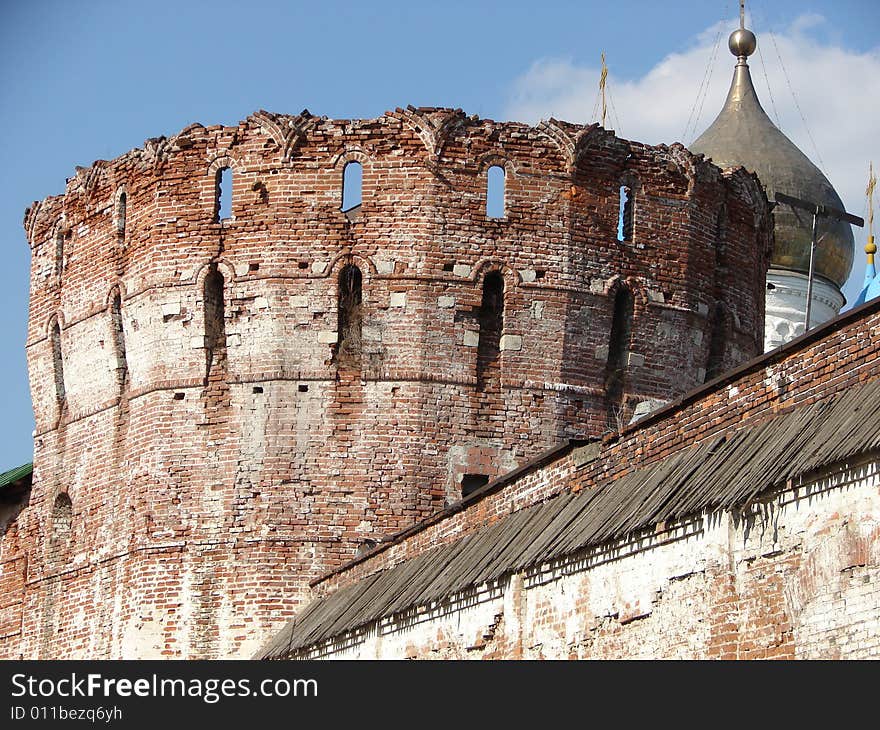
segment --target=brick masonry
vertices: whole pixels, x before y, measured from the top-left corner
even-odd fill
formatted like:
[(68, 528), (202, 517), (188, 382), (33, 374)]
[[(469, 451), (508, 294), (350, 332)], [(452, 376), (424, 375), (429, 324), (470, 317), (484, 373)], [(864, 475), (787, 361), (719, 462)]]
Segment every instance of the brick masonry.
[[(2, 541), (3, 579), (20, 598), (20, 633), (0, 642), (3, 655), (34, 657), (227, 657), (255, 651), (309, 596), (308, 582), (354, 557), (363, 546), (425, 518), (460, 498), (464, 474), (498, 476), (566, 438), (595, 436), (620, 427), (638, 403), (670, 400), (704, 382), (711, 354), (725, 370), (762, 351), (764, 285), (773, 221), (760, 184), (743, 170), (724, 172), (678, 145), (653, 147), (617, 138), (605, 130), (550, 120), (535, 127), (472, 118), (457, 110), (408, 108), (366, 121), (256, 113), (235, 127), (192, 125), (173, 137), (148, 140), (143, 148), (75, 172), (64, 194), (33, 204), (24, 221), (33, 256), (27, 352), (36, 425), (32, 500)], [(632, 292), (633, 313), (625, 350), (621, 396), (609, 403), (606, 386), (615, 296), (622, 284)], [(358, 348), (354, 356), (340, 344), (339, 273), (352, 264), (363, 276)], [(484, 277), (495, 270), (503, 279), (503, 326), (488, 356), (480, 344)], [(343, 170), (350, 161), (363, 164), (363, 202), (358, 210), (341, 212)], [(505, 217), (486, 217), (486, 170), (496, 164), (505, 170)], [(624, 242), (617, 236), (620, 185), (633, 190), (633, 232)], [(216, 217), (217, 173), (232, 170), (231, 217)], [(59, 494), (70, 500), (69, 519), (59, 513)]]
[(387, 619), (304, 652), (301, 657), (447, 659), (862, 659), (880, 656), (880, 624), (876, 610), (880, 600), (880, 462), (875, 458), (852, 467), (838, 468), (756, 503), (742, 513), (710, 513), (609, 544), (541, 569), (513, 575), (414, 612)]
[[(743, 509), (700, 514), (590, 549), (560, 564), (540, 566), (401, 616), (395, 616), (311, 648), (300, 656), (433, 658), (864, 658), (880, 656), (877, 579), (880, 575), (880, 461), (876, 453), (846, 462), (833, 463), (821, 471), (779, 486)], [(755, 425), (773, 416), (880, 377), (880, 301), (874, 301), (747, 365), (615, 436), (605, 437), (599, 452), (586, 457), (588, 446), (563, 449), (502, 485), (473, 497), (465, 510), (449, 510), (313, 584), (317, 593), (330, 591), (461, 537), (564, 490), (578, 490), (651, 463), (726, 429)]]

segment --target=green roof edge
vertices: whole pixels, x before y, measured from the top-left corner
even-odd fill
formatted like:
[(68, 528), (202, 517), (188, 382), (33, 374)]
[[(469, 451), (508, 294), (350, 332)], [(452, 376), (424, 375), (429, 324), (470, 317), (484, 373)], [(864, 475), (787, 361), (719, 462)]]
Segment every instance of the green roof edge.
[(33, 471), (33, 462), (29, 462), (25, 464), (7, 471), (0, 474), (0, 489), (5, 488), (17, 481), (31, 475)]

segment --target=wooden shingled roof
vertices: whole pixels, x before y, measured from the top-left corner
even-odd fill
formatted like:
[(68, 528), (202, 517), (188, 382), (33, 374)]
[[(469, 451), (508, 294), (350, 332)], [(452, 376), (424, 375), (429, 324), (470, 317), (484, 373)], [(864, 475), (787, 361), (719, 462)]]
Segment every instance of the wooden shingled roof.
[(522, 509), (497, 522), (344, 587), (310, 603), (258, 654), (258, 658), (275, 659), (290, 657), (305, 648), (358, 629), (380, 619), (428, 605), (452, 595), (628, 535), (667, 520), (675, 520), (709, 510), (728, 509), (744, 505), (763, 492), (822, 467), (880, 449), (880, 379), (796, 409), (755, 426), (731, 430), (589, 490), (565, 492), (545, 502)]

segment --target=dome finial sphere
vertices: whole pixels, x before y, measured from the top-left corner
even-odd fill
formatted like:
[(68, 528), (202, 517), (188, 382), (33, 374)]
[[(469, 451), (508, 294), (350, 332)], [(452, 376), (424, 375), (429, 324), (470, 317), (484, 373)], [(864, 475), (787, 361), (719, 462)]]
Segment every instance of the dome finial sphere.
[(746, 57), (754, 53), (757, 43), (756, 36), (749, 30), (744, 28), (740, 28), (731, 33), (728, 43), (731, 53), (738, 57)]

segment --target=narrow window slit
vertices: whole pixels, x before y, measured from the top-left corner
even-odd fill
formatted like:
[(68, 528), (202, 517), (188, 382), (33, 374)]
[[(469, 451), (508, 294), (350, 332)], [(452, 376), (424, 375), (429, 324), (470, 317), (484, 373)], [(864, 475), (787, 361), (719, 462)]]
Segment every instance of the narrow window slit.
[(626, 185), (621, 185), (619, 189), (619, 211), (617, 231), (617, 237), (619, 241), (631, 241), (633, 233), (633, 208), (632, 189)]
[(609, 345), (605, 381), (607, 398), (610, 411), (619, 410), (623, 403), (625, 375), (631, 336), (633, 313), (633, 295), (627, 286), (618, 286), (614, 299), (612, 324), (609, 340)]
[(52, 327), (50, 336), (51, 342), (54, 372), (54, 381), (56, 398), (58, 402), (63, 402), (66, 398), (66, 391), (64, 373), (63, 357), (61, 345), (61, 334), (59, 324), (57, 318)]
[(215, 369), (225, 368), (226, 341), (225, 324), (224, 277), (214, 264), (205, 279), (203, 292), (204, 300), (204, 320), (206, 363), (206, 378), (210, 379)]
[(117, 233), (119, 241), (123, 242), (125, 238), (126, 230), (127, 200), (127, 194), (123, 192), (119, 194), (117, 201)]
[(343, 213), (352, 213), (362, 204), (362, 183), (363, 171), (361, 163), (355, 161), (351, 161), (345, 164), (343, 171), (342, 202), (341, 209)]
[(128, 376), (128, 366), (126, 353), (124, 329), (121, 305), (121, 294), (116, 290), (111, 300), (111, 323), (115, 354), (117, 359), (117, 376), (120, 387), (124, 388), (127, 382)]
[(56, 537), (63, 538), (68, 537), (71, 531), (73, 514), (72, 501), (67, 493), (62, 492), (55, 498), (52, 513), (52, 525)]
[(715, 270), (716, 278), (723, 277), (726, 271), (727, 261), (727, 213), (726, 209), (723, 205), (716, 219), (715, 234)]
[(500, 341), (503, 328), (504, 308), (504, 280), (499, 271), (491, 271), (484, 277), (482, 300), (479, 312), (479, 337), (477, 351), (477, 390), (484, 390), (491, 379), (500, 377)]
[(356, 364), (360, 363), (362, 338), (362, 275), (360, 270), (357, 266), (349, 264), (343, 267), (340, 272), (338, 282), (338, 316), (337, 329), (338, 335), (337, 354), (339, 363)]
[(55, 241), (55, 274), (60, 277), (64, 266), (64, 234), (60, 231), (56, 234)]
[(232, 218), (232, 209), (233, 177), (231, 168), (224, 167), (217, 171), (215, 178), (215, 206), (214, 221), (218, 222)]
[(49, 547), (48, 556), (52, 561), (61, 562), (69, 559), (73, 522), (73, 508), (71, 499), (67, 493), (61, 492), (54, 499), (50, 516), (50, 524), (51, 532), (49, 536), (48, 547)]
[(727, 335), (727, 320), (724, 305), (718, 301), (713, 308), (709, 320), (710, 336), (704, 383), (707, 382), (722, 374), (724, 367), (724, 357)]
[(502, 219), (506, 217), (506, 189), (505, 172), (504, 168), (498, 165), (494, 165), (488, 168), (487, 173), (486, 214), (488, 218)]

